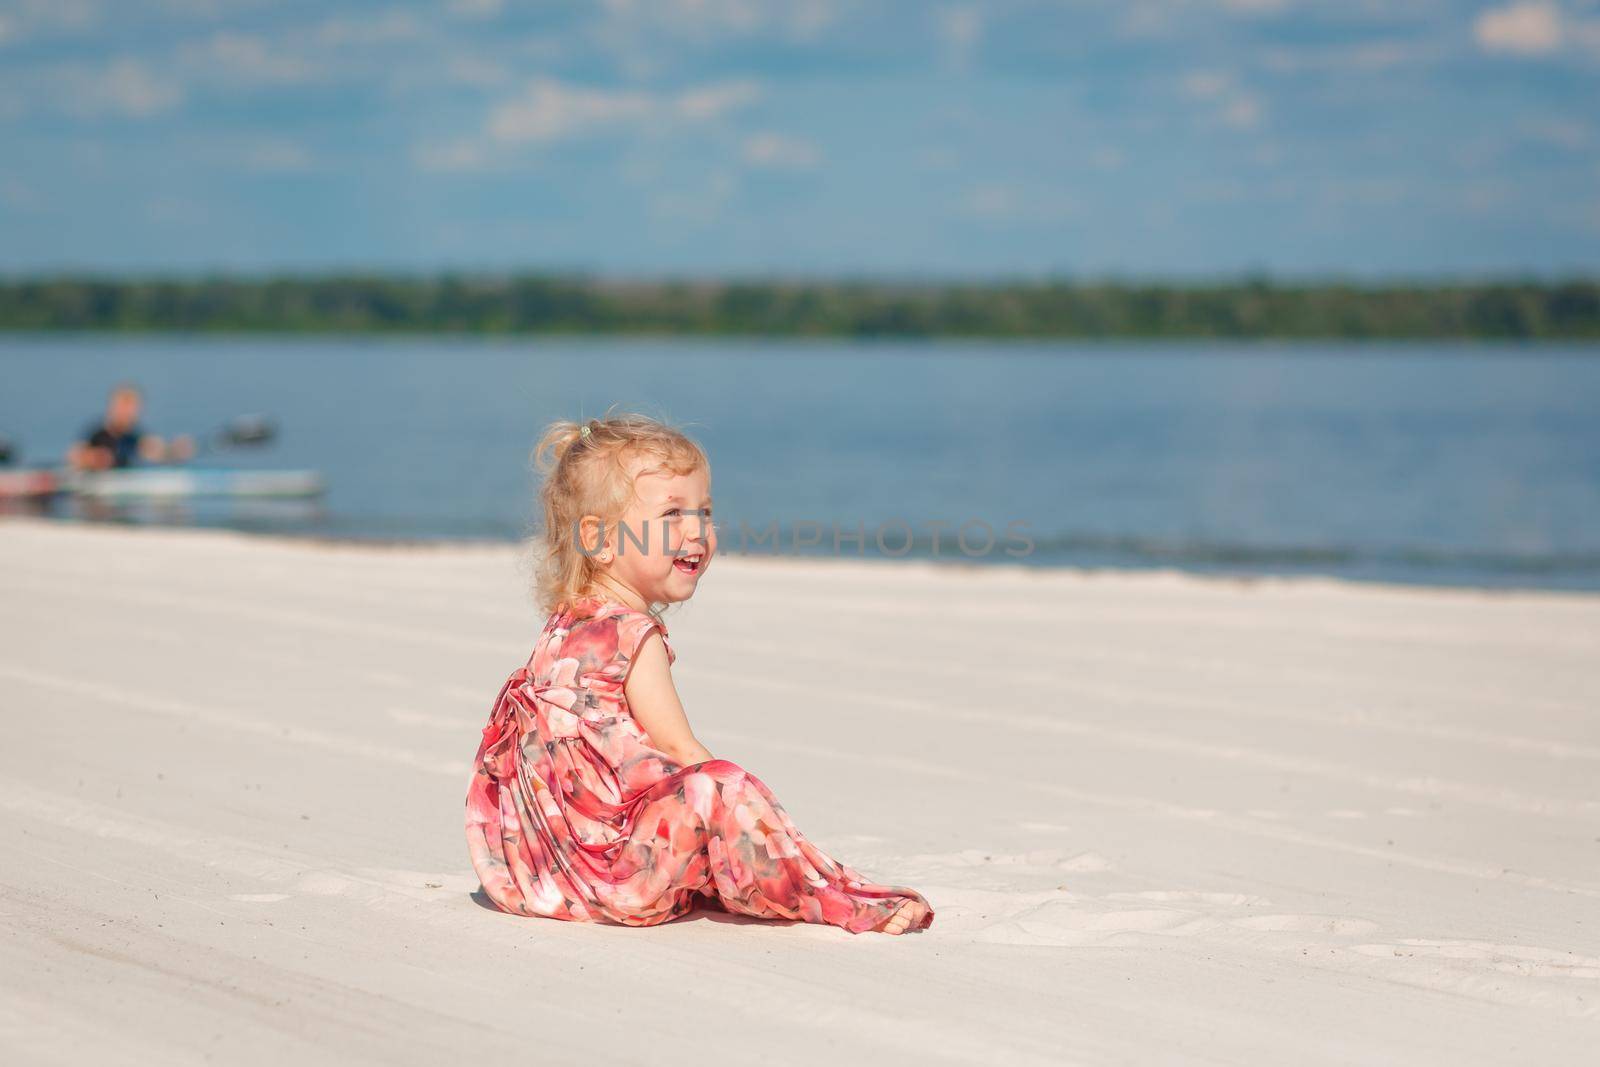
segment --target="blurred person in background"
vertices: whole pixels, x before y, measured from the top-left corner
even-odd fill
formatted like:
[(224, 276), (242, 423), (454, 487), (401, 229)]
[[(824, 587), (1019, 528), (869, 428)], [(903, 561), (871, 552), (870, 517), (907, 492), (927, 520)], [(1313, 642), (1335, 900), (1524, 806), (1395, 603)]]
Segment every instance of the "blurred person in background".
[(104, 418), (86, 429), (82, 439), (73, 445), (68, 457), (69, 465), (78, 470), (99, 470), (131, 467), (136, 461), (163, 462), (181, 461), (193, 457), (195, 449), (190, 435), (176, 435), (170, 443), (157, 436), (143, 432), (138, 423), (143, 405), (143, 397), (138, 385), (123, 381), (114, 387), (109, 397)]

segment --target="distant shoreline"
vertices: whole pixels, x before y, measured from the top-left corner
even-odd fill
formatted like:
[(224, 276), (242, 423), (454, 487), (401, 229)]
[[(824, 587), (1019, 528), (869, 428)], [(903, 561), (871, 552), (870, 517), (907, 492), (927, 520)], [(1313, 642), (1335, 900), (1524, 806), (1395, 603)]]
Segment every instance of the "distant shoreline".
[[(1500, 582), (1456, 576), (1404, 577), (1394, 574), (1351, 574), (1313, 568), (1210, 568), (1168, 559), (1093, 562), (1053, 559), (1045, 561), (964, 559), (928, 555), (884, 556), (744, 552), (728, 550), (718, 554), (727, 561), (763, 561), (763, 565), (808, 567), (812, 565), (923, 570), (933, 573), (1001, 573), (1023, 582), (1053, 575), (1074, 575), (1082, 577), (1133, 575), (1172, 575), (1181, 579), (1241, 586), (1330, 583), (1336, 586), (1405, 590), (1441, 590), (1496, 598), (1519, 595), (1548, 595), (1560, 598), (1600, 596), (1600, 589), (1590, 585), (1525, 584), (1508, 575)], [(380, 535), (309, 530), (265, 529), (223, 524), (109, 523), (66, 517), (0, 513), (0, 527), (8, 523), (80, 530), (127, 532), (139, 537), (184, 536), (238, 538), (340, 551), (447, 553), (455, 551), (526, 554), (531, 543), (527, 537), (442, 535), (436, 536)]]
[(543, 274), (411, 276), (374, 274), (188, 277), (85, 275), (0, 276), (0, 331), (189, 332), (216, 333), (538, 336), (591, 335), (823, 339), (1296, 340), (1532, 340), (1600, 342), (1600, 278), (1363, 283), (1242, 280), (1208, 283), (1045, 280), (983, 283), (836, 281), (625, 281)]

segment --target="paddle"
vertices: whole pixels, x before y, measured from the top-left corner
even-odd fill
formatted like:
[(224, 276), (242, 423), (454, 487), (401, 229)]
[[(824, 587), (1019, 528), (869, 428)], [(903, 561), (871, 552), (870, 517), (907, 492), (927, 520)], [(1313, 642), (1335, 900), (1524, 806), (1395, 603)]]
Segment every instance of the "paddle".
[(200, 452), (216, 452), (242, 447), (255, 447), (269, 443), (275, 439), (277, 431), (276, 425), (268, 416), (256, 414), (237, 417), (222, 427), (201, 444)]

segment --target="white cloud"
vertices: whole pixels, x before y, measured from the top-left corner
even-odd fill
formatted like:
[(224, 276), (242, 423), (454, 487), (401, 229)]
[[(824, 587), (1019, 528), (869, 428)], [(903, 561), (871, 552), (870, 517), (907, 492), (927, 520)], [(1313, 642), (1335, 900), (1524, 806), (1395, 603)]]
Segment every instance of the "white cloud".
[(1554, 4), (1539, 2), (1521, 2), (1485, 11), (1475, 20), (1474, 31), (1479, 45), (1487, 51), (1526, 55), (1546, 54), (1557, 50), (1563, 42), (1563, 22), (1561, 12)]
[(1239, 128), (1253, 128), (1259, 124), (1262, 113), (1262, 106), (1258, 97), (1248, 94), (1239, 94), (1230, 99), (1221, 112), (1221, 119), (1229, 125)]
[(1214, 99), (1226, 91), (1231, 83), (1231, 78), (1226, 73), (1211, 71), (1195, 71), (1185, 77), (1183, 83), (1184, 90), (1190, 96), (1203, 99)]
[(746, 138), (743, 144), (743, 158), (754, 166), (779, 168), (808, 169), (817, 166), (820, 160), (820, 152), (812, 142), (771, 132), (761, 132)]
[(519, 95), (493, 106), (480, 133), (447, 141), (418, 144), (410, 155), (417, 168), (434, 171), (482, 170), (497, 164), (509, 146), (550, 143), (609, 132), (643, 130), (658, 133), (670, 132), (675, 125), (711, 123), (760, 97), (761, 86), (743, 79), (695, 87), (671, 94), (634, 89), (596, 88), (566, 83), (550, 78), (537, 78)]
[(966, 68), (983, 33), (983, 14), (977, 7), (947, 7), (939, 10), (936, 15), (936, 23), (939, 33), (945, 44), (951, 63), (958, 68)]
[(1259, 97), (1237, 85), (1232, 75), (1226, 72), (1202, 70), (1192, 72), (1182, 80), (1182, 90), (1188, 96), (1211, 105), (1213, 118), (1226, 125), (1242, 129), (1253, 128), (1260, 124), (1264, 109)]
[(533, 84), (521, 98), (501, 104), (492, 112), (488, 125), (489, 132), (497, 139), (508, 142), (553, 140), (597, 127), (642, 120), (652, 114), (654, 99), (645, 92), (599, 90), (565, 85), (552, 79), (540, 79)]
[(117, 115), (143, 119), (171, 110), (183, 100), (183, 90), (177, 83), (163, 77), (139, 61), (125, 57), (119, 58), (100, 68), (71, 67), (66, 73), (67, 85), (66, 109), (83, 116)]
[(668, 103), (667, 109), (689, 119), (700, 120), (714, 119), (731, 110), (752, 102), (760, 96), (760, 87), (750, 80), (738, 80), (684, 92)]
[(566, 84), (547, 77), (535, 80), (521, 97), (499, 104), (490, 115), (487, 130), (494, 139), (506, 143), (551, 141), (607, 128), (677, 120), (700, 122), (712, 120), (757, 98), (760, 87), (749, 81), (735, 81), (692, 89), (676, 94), (656, 94), (638, 90), (596, 89)]
[(319, 69), (304, 58), (294, 55), (259, 36), (223, 30), (201, 44), (187, 46), (182, 54), (188, 62), (223, 80), (239, 83), (274, 84), (301, 84), (318, 79)]
[(834, 22), (837, 17), (831, 0), (793, 0), (787, 5), (788, 27), (791, 36), (802, 40), (811, 38)]
[(84, 30), (98, 25), (101, 19), (101, 7), (95, 0), (11, 0), (5, 6), (10, 9), (2, 17), (10, 32), (18, 37), (30, 36), (29, 30)]
[(603, 0), (602, 7), (613, 28), (626, 31), (667, 32), (692, 37), (704, 37), (717, 34), (751, 34), (774, 29), (793, 39), (805, 40), (813, 37), (838, 19), (833, 0)]

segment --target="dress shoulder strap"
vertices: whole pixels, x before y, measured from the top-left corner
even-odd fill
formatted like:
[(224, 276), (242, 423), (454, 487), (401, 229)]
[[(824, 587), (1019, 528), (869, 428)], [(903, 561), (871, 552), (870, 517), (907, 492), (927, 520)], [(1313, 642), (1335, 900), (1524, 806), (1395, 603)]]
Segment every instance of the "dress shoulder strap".
[(633, 609), (621, 609), (617, 617), (618, 652), (625, 666), (634, 660), (644, 641), (652, 630), (660, 633), (667, 650), (669, 663), (675, 663), (676, 656), (669, 639), (666, 623), (654, 614)]

